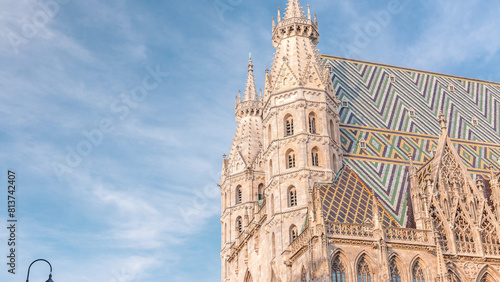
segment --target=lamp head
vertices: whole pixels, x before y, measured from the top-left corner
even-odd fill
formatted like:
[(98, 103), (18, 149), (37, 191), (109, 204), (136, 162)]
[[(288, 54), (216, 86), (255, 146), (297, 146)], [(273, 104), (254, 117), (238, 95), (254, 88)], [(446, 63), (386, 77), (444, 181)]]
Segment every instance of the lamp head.
[(52, 279), (52, 274), (49, 274), (49, 277), (47, 281), (45, 282), (54, 282)]

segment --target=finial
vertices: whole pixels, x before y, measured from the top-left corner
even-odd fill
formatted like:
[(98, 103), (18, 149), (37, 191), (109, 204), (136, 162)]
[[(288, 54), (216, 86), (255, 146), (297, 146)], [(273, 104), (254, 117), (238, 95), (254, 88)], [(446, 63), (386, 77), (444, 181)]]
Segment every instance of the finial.
[(252, 62), (251, 55), (251, 53), (249, 53), (249, 62), (248, 67), (249, 71), (253, 71), (253, 66), (254, 66)]
[(318, 15), (314, 14), (314, 22), (316, 26), (318, 25), (317, 16)]
[(412, 152), (408, 152), (407, 155), (409, 159), (410, 165), (413, 166), (413, 153)]
[(261, 101), (263, 97), (262, 94), (262, 89), (260, 88), (259, 90), (260, 94), (259, 95)]
[(241, 102), (241, 90), (239, 90), (238, 95), (238, 102)]
[(268, 74), (270, 70), (267, 68), (265, 70), (266, 75), (267, 74)]
[(495, 174), (494, 167), (491, 163), (489, 166), (490, 176), (490, 181), (495, 178)]
[(478, 175), (476, 179), (476, 188), (477, 188), (479, 192), (482, 192), (483, 191), (485, 186), (484, 185), (484, 181), (482, 177)]
[(308, 11), (308, 19), (311, 20), (311, 14), (310, 9), (310, 5), (309, 4), (307, 5)]
[(223, 159), (226, 159), (226, 154), (224, 152), (223, 157)]
[(278, 6), (278, 17), (277, 15), (278, 19), (278, 24), (281, 20), (280, 9)]
[(438, 116), (439, 117), (438, 122), (440, 123), (442, 131), (443, 134), (447, 134), (447, 121), (445, 116), (441, 110)]
[(274, 30), (276, 25), (274, 16), (272, 19), (272, 29)]

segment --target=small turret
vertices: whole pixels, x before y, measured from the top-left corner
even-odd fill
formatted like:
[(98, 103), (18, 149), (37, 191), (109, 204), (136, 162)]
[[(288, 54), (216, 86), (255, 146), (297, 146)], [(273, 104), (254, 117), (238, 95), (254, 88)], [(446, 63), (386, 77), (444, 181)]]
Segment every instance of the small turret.
[(256, 90), (255, 81), (253, 70), (253, 66), (254, 66), (252, 62), (251, 55), (250, 56), (248, 66), (248, 74), (244, 100), (247, 101), (253, 101), (257, 100), (257, 94)]

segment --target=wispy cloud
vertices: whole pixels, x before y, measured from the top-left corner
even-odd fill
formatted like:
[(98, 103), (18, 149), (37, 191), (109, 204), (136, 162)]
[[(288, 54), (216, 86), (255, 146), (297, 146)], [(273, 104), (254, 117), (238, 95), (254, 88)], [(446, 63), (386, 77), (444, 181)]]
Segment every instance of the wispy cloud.
[(500, 51), (500, 31), (498, 27), (500, 24), (500, 18), (493, 15), (500, 13), (500, 4), (493, 2), (486, 3), (479, 1), (440, 1), (438, 2), (427, 3), (427, 9), (428, 15), (421, 24), (424, 28), (415, 41), (415, 44), (409, 48), (408, 59), (407, 63), (423, 69), (440, 69), (453, 67), (458, 65), (467, 61), (486, 60)]
[[(68, 1), (26, 41), (14, 48), (8, 36), (12, 33), (23, 36), (23, 28), (42, 9), (39, 3), (55, 0), (0, 1), (0, 113), (3, 117), (0, 121), (0, 169), (15, 168), (23, 176), (20, 188), (20, 215), (23, 221), (20, 231), (20, 272), (36, 257), (46, 257), (54, 263), (58, 281), (199, 281), (219, 279), (218, 245), (220, 241), (219, 223), (220, 193), (216, 185), (219, 179), (222, 155), (229, 148), (235, 125), (233, 109), (235, 93), (245, 85), (248, 52), (252, 52), (258, 87), (263, 87), (265, 68), (270, 66), (274, 50), (271, 40), (271, 18), (276, 15), (276, 3), (267, 1), (253, 2), (244, 1), (219, 19), (211, 1), (202, 1), (196, 5), (187, 5), (181, 1)], [(479, 1), (463, 1), (419, 2), (411, 1), (409, 8), (392, 18), (390, 23), (359, 56), (371, 60), (424, 68), (458, 70), (472, 61), (482, 58), (488, 74), (496, 71), (486, 61), (499, 61), (498, 5), (491, 2), (486, 10)], [(67, 157), (66, 146), (75, 147), (84, 137), (81, 131), (97, 128), (102, 119), (113, 114), (109, 105), (143, 81), (147, 66), (157, 65), (170, 74), (127, 118), (116, 123), (113, 131), (105, 135), (101, 144), (59, 183), (51, 165), (54, 161), (63, 163)], [(325, 1), (310, 2), (313, 13), (318, 13), (321, 35), (319, 47), (322, 53), (342, 56), (338, 43), (352, 41), (352, 26), (372, 21), (374, 12), (385, 9), (389, 2), (345, 1)], [(182, 263), (189, 260), (204, 272), (190, 270)], [(12, 281), (11, 277), (0, 271), (0, 281)], [(278, 1), (283, 10), (287, 1)]]

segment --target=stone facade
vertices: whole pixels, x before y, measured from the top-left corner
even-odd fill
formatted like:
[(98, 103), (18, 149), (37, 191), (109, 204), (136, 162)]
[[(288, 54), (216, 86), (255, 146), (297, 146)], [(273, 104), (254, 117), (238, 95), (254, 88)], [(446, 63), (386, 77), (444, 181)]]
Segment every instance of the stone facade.
[[(442, 113), (439, 117), (441, 132), (433, 156), (424, 163), (414, 163), (412, 154), (404, 160), (408, 175), (407, 180), (411, 208), (402, 224), (395, 220), (375, 191), (366, 185), (368, 176), (357, 173), (346, 162), (350, 153), (344, 146), (339, 111), (350, 103), (337, 95), (332, 78), (332, 72), (316, 48), (319, 37), (316, 15), (312, 19), (309, 7), (305, 16), (298, 0), (289, 0), (285, 15), (274, 20), (272, 42), (276, 50), (271, 70), (266, 70), (265, 91), (258, 94), (255, 84), (253, 65), (250, 58), (245, 93), (236, 97), (235, 112), (237, 127), (229, 156), (224, 156), (220, 187), (222, 200), (221, 226), (222, 230), (222, 281), (500, 281), (500, 252), (499, 225), (500, 187), (497, 174), (492, 166), (487, 177), (473, 179), (448, 134), (446, 118)], [(360, 138), (361, 151), (366, 148), (366, 140)]]

